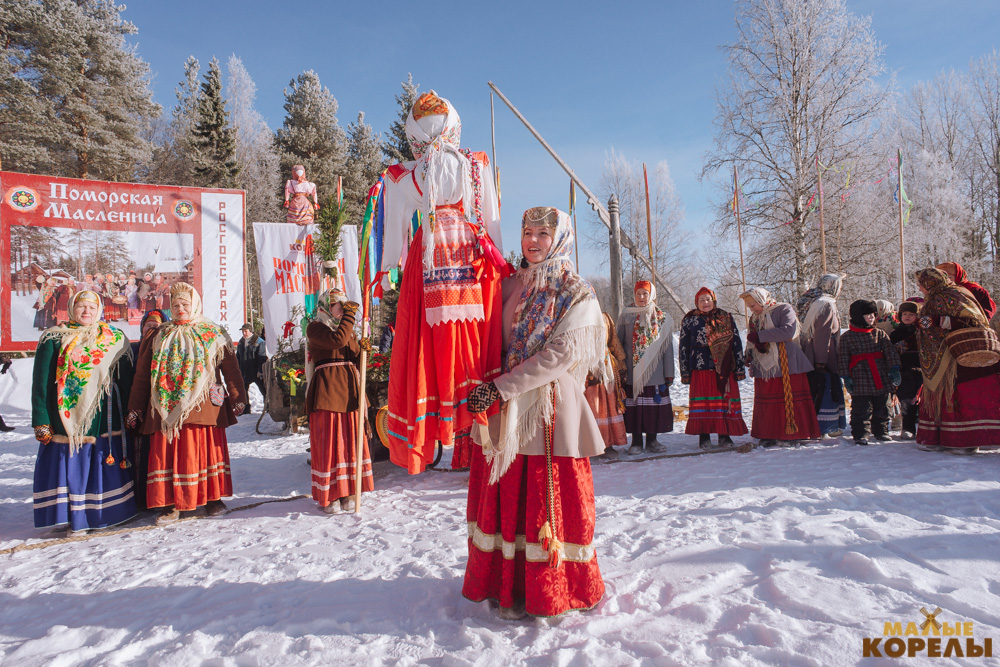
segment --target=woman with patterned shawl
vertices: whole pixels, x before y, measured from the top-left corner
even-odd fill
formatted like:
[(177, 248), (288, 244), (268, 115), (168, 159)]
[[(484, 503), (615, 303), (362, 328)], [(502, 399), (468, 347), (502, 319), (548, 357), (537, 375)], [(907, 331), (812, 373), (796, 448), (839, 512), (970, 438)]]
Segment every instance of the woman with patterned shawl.
[(176, 282), (170, 288), (171, 320), (160, 324), (154, 334), (142, 339), (136, 367), (143, 370), (136, 376), (129, 402), (128, 427), (151, 437), (146, 488), (146, 501), (149, 508), (164, 508), (156, 521), (160, 525), (178, 520), (180, 511), (192, 511), (204, 506), (208, 515), (221, 515), (227, 508), (220, 498), (232, 495), (232, 482), (225, 429), (236, 422), (247, 401), (244, 384), (230, 338), (224, 329), (203, 316), (201, 296), (190, 283)]
[(650, 453), (663, 453), (668, 448), (656, 439), (658, 434), (673, 431), (673, 411), (669, 390), (676, 375), (673, 338), (674, 324), (670, 315), (660, 310), (656, 303), (656, 289), (651, 281), (641, 280), (635, 284), (633, 305), (622, 310), (617, 327), (617, 336), (625, 351), (625, 427), (632, 435), (632, 444), (627, 452), (631, 455), (643, 454), (643, 434), (645, 434), (645, 450)]
[(967, 367), (958, 364), (945, 340), (948, 333), (967, 328), (989, 328), (989, 323), (978, 300), (965, 288), (954, 284), (947, 274), (934, 267), (917, 272), (918, 284), (925, 297), (918, 322), (918, 348), (923, 379), (918, 427), (916, 438), (922, 449), (930, 451), (947, 451), (958, 454), (975, 454), (980, 446), (1000, 446), (1000, 363), (981, 368)]
[[(526, 210), (522, 222), (522, 261), (520, 271), (503, 283), (503, 373), (476, 388), (469, 397), (470, 411), (478, 415), (472, 456), (467, 513), (469, 529), (469, 557), (462, 594), (472, 601), (495, 600), (504, 618), (559, 615), (567, 611), (593, 608), (605, 592), (593, 543), (596, 515), (590, 457), (602, 453), (605, 445), (583, 393), (588, 373), (603, 381), (606, 331), (597, 299), (590, 285), (574, 271), (572, 223), (568, 215), (550, 206)], [(484, 424), (481, 416), (498, 401), (503, 407)]]
[(819, 439), (820, 432), (810, 390), (807, 373), (814, 368), (798, 345), (800, 326), (792, 305), (777, 302), (765, 288), (755, 287), (740, 295), (752, 313), (747, 338), (746, 362), (754, 379), (754, 405), (751, 434), (763, 447), (792, 443), (798, 440)]
[(699, 435), (699, 447), (706, 449), (711, 447), (710, 433), (718, 433), (718, 446), (734, 446), (731, 436), (747, 434), (748, 430), (743, 418), (738, 381), (745, 379), (743, 347), (735, 321), (731, 314), (718, 308), (715, 292), (703, 286), (695, 295), (696, 308), (688, 312), (682, 321), (679, 339), (679, 359), (682, 382), (689, 385), (689, 414), (685, 433)]
[(981, 306), (988, 321), (992, 320), (997, 311), (997, 307), (988, 290), (978, 283), (969, 280), (965, 270), (958, 262), (946, 262), (936, 266), (936, 268), (946, 273), (957, 286), (962, 287), (969, 291)]
[[(322, 510), (329, 514), (353, 508), (355, 489), (356, 449), (357, 443), (358, 416), (360, 392), (360, 348), (354, 329), (358, 304), (348, 300), (344, 292), (334, 289), (321, 294), (306, 332), (309, 378), (306, 393), (306, 411), (309, 416), (312, 496)], [(362, 492), (374, 491), (371, 460), (367, 438), (363, 433), (362, 476)]]
[(388, 434), (391, 460), (415, 475), (434, 459), (436, 441), (453, 447), (452, 468), (468, 467), (472, 421), (466, 403), (471, 388), (500, 372), (500, 278), (509, 271), (500, 249), (499, 212), (493, 176), (485, 154), (460, 149), (461, 121), (452, 103), (431, 91), (418, 97), (404, 123), (408, 141), (416, 160), (390, 166), (384, 174), (383, 268), (391, 268), (400, 257), (404, 267), (399, 299), (388, 392)]
[(52, 327), (41, 335), (34, 360), (32, 391), (32, 423), (39, 446), (34, 475), (34, 517), (36, 527), (65, 525), (71, 532), (117, 525), (135, 516), (137, 511), (133, 496), (133, 483), (123, 435), (123, 407), (127, 402), (133, 377), (133, 366), (128, 340), (122, 331), (102, 322), (102, 298), (93, 291), (80, 291), (69, 299), (69, 324)]
[(844, 276), (840, 274), (825, 274), (818, 279), (816, 287), (806, 291), (797, 301), (796, 310), (801, 326), (800, 345), (807, 358), (814, 368), (809, 374), (809, 381), (820, 430), (824, 437), (836, 437), (842, 434), (847, 425), (845, 399), (842, 381), (838, 373), (838, 358), (837, 354), (841, 328), (836, 301), (841, 291)]

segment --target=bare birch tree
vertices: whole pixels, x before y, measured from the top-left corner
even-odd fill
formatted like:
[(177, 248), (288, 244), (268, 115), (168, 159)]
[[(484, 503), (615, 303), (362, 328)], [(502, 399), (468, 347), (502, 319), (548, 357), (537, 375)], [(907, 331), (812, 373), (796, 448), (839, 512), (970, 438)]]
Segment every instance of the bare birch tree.
[[(745, 241), (754, 254), (757, 282), (772, 285), (789, 285), (789, 291), (801, 291), (810, 285), (820, 270), (818, 237), (810, 200), (817, 184), (816, 155), (824, 165), (852, 164), (854, 178), (864, 179), (877, 171), (881, 161), (872, 158), (871, 136), (877, 131), (879, 118), (889, 105), (891, 84), (881, 86), (875, 81), (883, 72), (882, 47), (875, 39), (869, 20), (849, 13), (844, 0), (747, 0), (736, 7), (737, 42), (723, 47), (729, 58), (728, 81), (717, 94), (715, 149), (707, 156), (702, 177), (716, 176), (728, 195), (720, 201), (732, 200), (732, 165), (738, 164), (745, 194), (754, 203), (744, 211)], [(726, 206), (719, 206), (719, 229), (728, 237), (736, 222)]]

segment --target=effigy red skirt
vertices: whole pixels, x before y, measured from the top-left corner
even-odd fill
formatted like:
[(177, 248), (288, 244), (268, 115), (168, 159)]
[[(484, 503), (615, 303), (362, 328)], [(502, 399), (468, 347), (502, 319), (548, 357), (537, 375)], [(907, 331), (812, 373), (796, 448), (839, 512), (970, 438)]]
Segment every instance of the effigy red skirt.
[(502, 338), (500, 276), (498, 270), (481, 256), (471, 261), (482, 293), (484, 321), (458, 320), (429, 325), (425, 313), (425, 295), (421, 252), (423, 228), (414, 235), (402, 278), (389, 378), (388, 401), (388, 423), (390, 460), (413, 474), (421, 472), (434, 458), (436, 442), (440, 440), (445, 446), (456, 446), (452, 461), (453, 468), (468, 466), (467, 443), (473, 420), (466, 407), (468, 395), (476, 385), (499, 375)]
[(146, 503), (148, 508), (173, 506), (179, 511), (190, 511), (209, 502), (233, 495), (229, 455), (225, 429), (211, 426), (185, 425), (181, 429), (178, 437), (169, 442), (159, 430), (150, 437), (150, 447), (146, 489)]
[(685, 432), (692, 435), (699, 434), (742, 435), (748, 432), (742, 413), (741, 401), (739, 387), (734, 375), (730, 375), (728, 389), (725, 395), (720, 395), (717, 385), (715, 370), (696, 370), (692, 373), (689, 391), (689, 414)]
[[(324, 507), (334, 501), (355, 494), (357, 412), (342, 413), (325, 410), (317, 410), (309, 414), (311, 474), (312, 498)], [(363, 433), (362, 438), (363, 446), (361, 484), (362, 492), (374, 491), (371, 457), (367, 438)]]
[[(959, 448), (1000, 445), (1000, 374), (996, 373), (973, 379), (956, 383), (951, 406), (942, 406), (938, 424), (921, 403), (916, 441), (920, 444)], [(959, 380), (967, 369), (959, 368)]]
[(593, 482), (589, 458), (552, 457), (555, 536), (563, 542), (558, 563), (553, 565), (547, 552), (540, 542), (538, 534), (546, 520), (546, 456), (519, 456), (497, 484), (488, 485), (490, 467), (478, 445), (472, 449), (467, 512), (469, 558), (464, 579), (463, 596), (475, 602), (491, 599), (498, 601), (501, 607), (510, 608), (517, 602), (524, 602), (527, 613), (538, 616), (555, 616), (571, 610), (585, 610), (594, 607), (603, 597), (605, 588), (598, 565), (593, 540), (596, 515)]
[(821, 435), (809, 383), (805, 373), (789, 375), (792, 401), (792, 414), (794, 418), (794, 428), (789, 432), (787, 428), (789, 423), (785, 401), (783, 382), (781, 377), (768, 379), (754, 378), (754, 406), (750, 436), (758, 439), (795, 440), (818, 439)]

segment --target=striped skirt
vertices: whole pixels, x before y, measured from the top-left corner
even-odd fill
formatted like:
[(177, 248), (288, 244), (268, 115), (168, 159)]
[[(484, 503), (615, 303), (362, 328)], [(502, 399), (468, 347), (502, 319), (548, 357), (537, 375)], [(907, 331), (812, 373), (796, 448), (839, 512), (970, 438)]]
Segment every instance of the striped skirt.
[(126, 521), (137, 514), (130, 469), (122, 469), (122, 436), (98, 437), (95, 443), (86, 443), (74, 454), (70, 454), (68, 444), (51, 442), (46, 445), (39, 445), (34, 474), (33, 489), (34, 519), (36, 527), (41, 527), (68, 524), (73, 531), (110, 526)]
[(546, 499), (547, 457), (518, 455), (510, 468), (497, 484), (488, 484), (490, 469), (480, 447), (472, 447), (467, 511), (469, 555), (462, 592), (467, 599), (478, 602), (488, 599), (497, 600), (502, 608), (511, 608), (516, 603), (524, 603), (527, 613), (537, 616), (555, 616), (571, 610), (591, 609), (603, 598), (605, 587), (598, 565), (593, 541), (596, 515), (593, 481), (589, 459), (558, 457), (552, 458), (554, 533), (562, 543), (559, 562), (553, 564), (539, 537), (539, 531), (547, 520)]
[(659, 392), (656, 386), (645, 386), (636, 399), (632, 399), (632, 385), (625, 385), (626, 394), (625, 405), (624, 425), (627, 432), (634, 434), (638, 433), (655, 434), (672, 432), (674, 415), (669, 393), (665, 396), (659, 396), (660, 402), (656, 402)]
[(790, 375), (792, 406), (792, 414), (794, 418), (794, 428), (789, 432), (788, 410), (785, 401), (783, 382), (781, 377), (766, 379), (754, 378), (754, 406), (750, 436), (760, 439), (793, 440), (818, 439), (821, 435), (807, 377), (804, 373)]
[(609, 392), (606, 385), (599, 383), (586, 387), (584, 395), (595, 417), (600, 432), (606, 446), (621, 446), (627, 444), (627, 435), (624, 418), (619, 409), (617, 398), (614, 394)]
[(717, 385), (715, 370), (696, 370), (692, 374), (689, 390), (689, 415), (685, 433), (693, 435), (713, 433), (732, 436), (746, 434), (748, 430), (742, 415), (741, 401), (739, 387), (734, 375), (730, 375), (728, 389), (725, 396), (720, 395)]
[(956, 384), (952, 404), (942, 408), (939, 423), (935, 424), (934, 420), (926, 411), (924, 405), (920, 406), (919, 418), (916, 441), (920, 444), (959, 448), (1000, 445), (1000, 374), (994, 374)]
[[(355, 494), (355, 485), (357, 422), (357, 412), (342, 413), (325, 410), (317, 410), (309, 414), (312, 498), (324, 507), (332, 502)], [(366, 493), (374, 490), (371, 458), (367, 437), (363, 435), (362, 478), (361, 490)]]
[(179, 511), (190, 511), (209, 502), (233, 495), (229, 455), (225, 429), (211, 426), (184, 425), (177, 438), (169, 442), (159, 430), (151, 436), (146, 489), (146, 504), (149, 509), (172, 506)]
[(290, 200), (286, 212), (286, 222), (301, 225), (306, 225), (313, 224), (314, 220), (314, 208), (312, 204), (304, 193), (296, 193)]

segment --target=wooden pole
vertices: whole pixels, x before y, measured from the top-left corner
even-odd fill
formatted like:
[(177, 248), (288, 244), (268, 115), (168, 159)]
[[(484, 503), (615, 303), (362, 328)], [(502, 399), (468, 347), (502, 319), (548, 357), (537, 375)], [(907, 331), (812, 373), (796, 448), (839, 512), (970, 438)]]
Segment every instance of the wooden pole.
[(361, 329), (363, 340), (361, 347), (360, 370), (360, 385), (356, 440), (355, 485), (355, 513), (359, 513), (361, 509), (361, 498), (364, 445), (364, 435), (366, 411), (366, 379), (368, 356), (369, 337), (366, 328), (369, 306), (371, 286), (365, 285), (362, 297), (363, 301), (362, 308), (362, 325)]
[(610, 236), (609, 240), (611, 285), (611, 306), (616, 320), (622, 309), (623, 300), (620, 230), (619, 217), (619, 204), (617, 198), (613, 193), (608, 202), (608, 207), (610, 222)]
[(647, 170), (645, 162), (643, 164), (643, 169), (645, 193), (646, 218), (647, 222), (647, 231), (648, 249), (650, 261), (650, 267), (653, 285), (657, 283), (656, 275), (655, 264), (651, 231), (651, 210)]
[(491, 110), (491, 130), (492, 152), (492, 162), (495, 185), (498, 199), (498, 209), (499, 207), (499, 193), (498, 166), (496, 161), (495, 138), (495, 128), (494, 105), (494, 99), (492, 90), (490, 94)]
[(905, 286), (906, 282), (905, 265), (904, 237), (903, 228), (903, 199), (901, 157), (901, 149), (897, 149), (898, 190), (899, 234), (901, 276), (901, 290), (900, 301), (906, 300), (906, 290)]
[[(745, 294), (747, 289), (746, 285), (744, 255), (742, 239), (741, 222), (739, 203), (739, 192), (738, 169), (734, 163), (734, 210), (737, 226), (741, 268), (741, 275), (742, 289)], [(745, 319), (749, 319), (746, 302), (744, 301)]]
[(820, 235), (821, 245), (821, 261), (823, 274), (827, 274), (827, 258), (825, 238), (824, 213), (824, 200), (822, 178), (821, 170), (817, 152), (816, 158), (817, 180), (818, 184), (819, 202)]

